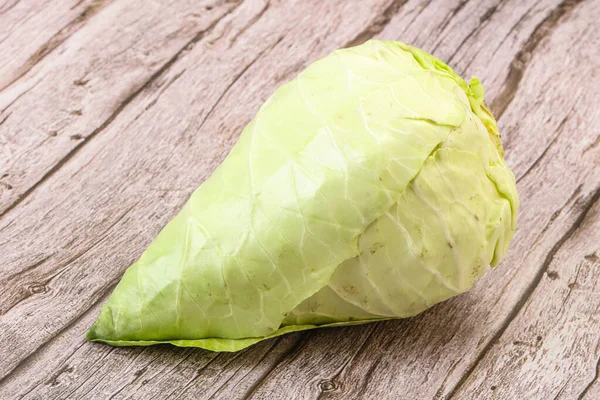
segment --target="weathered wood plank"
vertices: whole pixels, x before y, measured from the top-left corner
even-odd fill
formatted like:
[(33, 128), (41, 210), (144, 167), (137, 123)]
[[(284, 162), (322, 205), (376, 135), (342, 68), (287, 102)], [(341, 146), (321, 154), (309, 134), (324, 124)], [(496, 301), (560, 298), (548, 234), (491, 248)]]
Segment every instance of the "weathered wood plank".
[[(145, 88), (153, 84), (157, 88), (168, 83), (157, 79), (164, 70), (208, 32), (214, 24), (238, 6), (241, 0), (221, 1), (155, 1), (116, 1), (109, 4), (105, 1), (90, 1), (80, 14), (45, 42), (23, 66), (17, 62), (16, 69), (4, 71), (8, 87), (0, 93), (0, 143), (2, 147), (0, 162), (0, 215), (22, 200), (90, 140), (107, 126), (125, 106)], [(46, 14), (44, 7), (52, 8), (51, 14), (67, 18), (72, 12), (64, 7), (67, 3), (55, 9), (52, 2), (43, 2), (35, 8), (26, 10), (28, 15), (37, 15), (24, 28), (35, 33), (44, 23), (37, 20)], [(3, 42), (10, 48), (0, 48), (8, 59), (19, 52), (12, 48), (21, 44), (18, 29)], [(21, 39), (26, 42), (31, 33)]]
[(111, 1), (99, 0), (69, 0), (57, 2), (38, 1), (34, 0), (28, 1), (13, 0), (6, 2), (0, 6), (0, 52), (3, 56), (0, 62), (0, 90), (5, 89), (25, 74), (71, 35), (87, 23), (89, 19)]
[[(275, 87), (316, 58), (324, 55), (356, 35), (388, 6), (390, 2), (349, 4), (341, 8), (338, 4), (300, 1), (286, 4), (247, 1), (223, 20), (186, 55), (171, 65), (159, 79), (165, 87), (147, 87), (122, 111), (113, 122), (39, 187), (34, 196), (11, 210), (4, 216), (0, 230), (0, 242), (8, 255), (0, 274), (0, 284), (8, 289), (0, 300), (0, 343), (11, 343), (10, 349), (2, 346), (0, 359), (2, 375), (6, 375), (21, 362), (24, 367), (17, 375), (33, 366), (39, 379), (46, 379), (57, 372), (51, 370), (44, 376), (26, 358), (43, 344), (69, 331), (79, 316), (113, 286), (122, 273), (184, 202), (191, 191), (205, 178), (223, 158), (241, 130)], [(71, 347), (53, 354), (60, 363)], [(22, 393), (32, 388), (18, 384), (11, 389)], [(323, 18), (318, 20), (306, 10), (316, 12)]]
[[(0, 254), (9, 254), (0, 271), (0, 286), (7, 289), (0, 300), (0, 378), (0, 397), (61, 398), (70, 395), (83, 398), (114, 397), (154, 398), (168, 394), (185, 398), (290, 398), (333, 397), (417, 398), (438, 397), (479, 398), (496, 394), (521, 395), (505, 385), (521, 376), (524, 354), (510, 359), (513, 341), (525, 341), (517, 329), (528, 326), (524, 315), (536, 315), (532, 330), (545, 327), (544, 344), (566, 352), (560, 331), (537, 316), (542, 306), (562, 299), (545, 299), (562, 278), (548, 283), (545, 278), (566, 260), (575, 260), (599, 242), (596, 203), (600, 185), (598, 114), (598, 72), (598, 33), (589, 29), (600, 16), (597, 2), (444, 1), (346, 2), (345, 7), (314, 1), (281, 4), (247, 1), (221, 21), (186, 54), (176, 60), (133, 98), (101, 133), (68, 160), (26, 200), (8, 212), (0, 222)], [(520, 179), (519, 187), (523, 203), (520, 228), (507, 260), (478, 283), (474, 291), (438, 306), (416, 318), (357, 327), (293, 334), (234, 355), (172, 348), (118, 349), (84, 343), (82, 337), (102, 302), (123, 271), (225, 155), (245, 123), (274, 88), (312, 60), (340, 46), (373, 36), (406, 40), (451, 60), (459, 72), (482, 77), (493, 105), (504, 113), (500, 121), (509, 161)], [(591, 399), (600, 389), (592, 380), (599, 349), (582, 354), (583, 344), (593, 343), (595, 320), (586, 324), (587, 335), (569, 337), (577, 353), (574, 363), (588, 367), (564, 386), (563, 397), (586, 390)], [(593, 263), (579, 279), (590, 292), (573, 290), (566, 305), (576, 310), (593, 292)], [(493, 365), (499, 354), (506, 365), (517, 369), (505, 375)], [(553, 361), (541, 352), (535, 360), (542, 367)], [(500, 382), (494, 391), (485, 385), (490, 379)], [(523, 387), (534, 380), (534, 374), (525, 376)], [(544, 393), (556, 393), (554, 386), (547, 386)], [(574, 317), (565, 311), (555, 318)], [(521, 17), (515, 9), (526, 11)]]

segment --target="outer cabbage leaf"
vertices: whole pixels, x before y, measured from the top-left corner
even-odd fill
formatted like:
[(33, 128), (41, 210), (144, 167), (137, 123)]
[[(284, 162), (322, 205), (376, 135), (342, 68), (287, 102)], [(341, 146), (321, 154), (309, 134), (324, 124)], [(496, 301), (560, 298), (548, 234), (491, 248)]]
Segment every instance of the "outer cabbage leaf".
[(147, 345), (162, 343), (233, 352), (268, 338), (294, 331), (412, 316), (439, 302), (469, 289), (489, 265), (495, 265), (504, 255), (515, 230), (518, 201), (513, 174), (505, 163), (495, 120), (483, 101), (483, 87), (475, 77), (469, 85), (438, 59), (405, 43), (370, 41), (358, 47), (339, 50), (307, 67), (298, 77), (278, 89), (262, 107), (225, 160), (193, 194), (179, 214), (161, 232), (136, 263), (128, 269), (86, 338), (115, 345)]

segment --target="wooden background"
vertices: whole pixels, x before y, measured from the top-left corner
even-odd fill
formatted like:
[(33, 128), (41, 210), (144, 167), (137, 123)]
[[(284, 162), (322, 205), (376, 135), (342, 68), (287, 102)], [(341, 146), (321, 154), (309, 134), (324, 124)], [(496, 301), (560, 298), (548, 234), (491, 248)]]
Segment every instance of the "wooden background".
[[(314, 0), (2, 0), (0, 12), (0, 399), (124, 398), (389, 399), (600, 399), (600, 66), (600, 0), (356, 0), (352, 1)], [(371, 37), (403, 40), (434, 53), (466, 77), (479, 76), (487, 90), (486, 98), (499, 120), (508, 161), (517, 176), (522, 203), (519, 227), (506, 259), (468, 293), (437, 306), (415, 318), (353, 327), (296, 333), (261, 343), (241, 353), (223, 354), (164, 346), (145, 348), (117, 348), (84, 342), (84, 334), (124, 271), (225, 156), (241, 130), (274, 89), (316, 59), (337, 48), (357, 44)]]

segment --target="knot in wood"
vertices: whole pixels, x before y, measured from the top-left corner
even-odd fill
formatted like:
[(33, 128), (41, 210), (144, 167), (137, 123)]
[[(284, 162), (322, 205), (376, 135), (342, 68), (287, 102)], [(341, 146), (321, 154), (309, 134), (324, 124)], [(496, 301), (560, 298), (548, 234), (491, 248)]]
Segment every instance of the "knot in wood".
[(37, 283), (29, 286), (28, 289), (34, 294), (44, 293), (48, 291), (49, 289), (46, 285)]
[(337, 390), (337, 385), (335, 381), (329, 380), (324, 380), (319, 383), (319, 387), (322, 392), (327, 392), (334, 391), (336, 388)]

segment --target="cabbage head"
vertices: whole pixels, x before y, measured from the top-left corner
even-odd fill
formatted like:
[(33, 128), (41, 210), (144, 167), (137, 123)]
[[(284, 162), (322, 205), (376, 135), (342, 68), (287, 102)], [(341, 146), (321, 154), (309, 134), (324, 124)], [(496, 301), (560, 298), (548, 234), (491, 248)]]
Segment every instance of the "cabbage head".
[(236, 351), (268, 338), (294, 331), (414, 316), (435, 304), (469, 290), (480, 275), (503, 258), (515, 230), (519, 202), (513, 173), (506, 165), (496, 123), (485, 103), (482, 85), (476, 77), (468, 84), (435, 56), (401, 42), (372, 40), (356, 47), (338, 50), (315, 62), (270, 97), (247, 126), (225, 160), (193, 194), (178, 215), (168, 223), (135, 264), (128, 269), (86, 336), (90, 340), (121, 346), (167, 343), (219, 351)]

